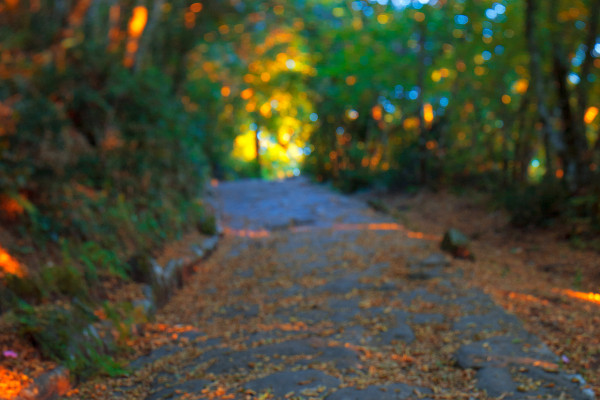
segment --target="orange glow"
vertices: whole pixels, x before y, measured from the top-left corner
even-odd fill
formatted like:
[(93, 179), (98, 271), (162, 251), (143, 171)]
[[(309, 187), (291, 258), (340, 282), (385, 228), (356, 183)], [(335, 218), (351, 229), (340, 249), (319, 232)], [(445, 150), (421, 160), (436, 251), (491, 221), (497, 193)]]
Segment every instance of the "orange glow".
[(407, 130), (418, 128), (420, 125), (420, 123), (419, 118), (415, 117), (409, 117), (404, 120), (403, 125), (404, 129)]
[(410, 231), (402, 225), (395, 223), (371, 223), (367, 224), (333, 224), (333, 230), (340, 231), (362, 230), (377, 231), (400, 231), (405, 233), (410, 238), (420, 239), (434, 241), (440, 241), (442, 237), (438, 235), (432, 235), (421, 232)]
[(391, 359), (392, 359), (401, 363), (413, 363), (417, 360), (414, 357), (404, 354), (403, 355), (393, 354), (392, 353)]
[(250, 99), (253, 95), (253, 90), (250, 88), (246, 88), (248, 89), (243, 90), (240, 95), (242, 99), (246, 100)]
[(528, 89), (529, 83), (527, 79), (520, 79), (513, 84), (512, 89), (515, 92), (519, 94), (524, 94)]
[(261, 79), (263, 82), (267, 82), (271, 79), (271, 75), (267, 72), (263, 72), (261, 75)]
[(502, 103), (507, 105), (511, 103), (511, 97), (508, 95), (506, 94), (502, 96)]
[(227, 86), (223, 86), (221, 89), (221, 95), (224, 97), (228, 97), (230, 95), (231, 91), (231, 89)]
[(266, 118), (270, 117), (271, 115), (271, 105), (268, 101), (267, 103), (265, 103), (259, 108), (259, 112)]
[(229, 228), (225, 228), (224, 231), (225, 235), (232, 236), (240, 237), (257, 238), (265, 238), (270, 236), (270, 233), (266, 230), (249, 230), (241, 229), (241, 230)]
[(564, 289), (566, 290), (561, 290), (560, 292), (570, 297), (590, 302), (600, 305), (600, 293), (587, 292), (581, 292), (575, 291), (568, 289)]
[(227, 390), (220, 386), (214, 390), (210, 389), (211, 388), (206, 388), (202, 390), (202, 394), (208, 399), (234, 399), (236, 395), (232, 394), (227, 394)]
[(12, 198), (7, 196), (0, 196), (0, 210), (2, 211), (2, 215), (10, 218), (14, 218), (20, 215), (24, 212), (24, 208), (19, 202)]
[(218, 187), (219, 183), (219, 180), (214, 178), (210, 180), (211, 187)]
[(22, 277), (24, 276), (24, 271), (20, 263), (13, 258), (4, 248), (0, 247), (0, 271), (4, 274), (10, 274)]
[(194, 4), (190, 5), (190, 11), (196, 13), (200, 12), (203, 8), (203, 7), (202, 3), (192, 3)]
[(426, 142), (426, 147), (428, 150), (432, 150), (436, 148), (437, 144), (436, 141), (431, 140)]
[(514, 292), (508, 292), (507, 295), (508, 298), (513, 300), (517, 300), (534, 303), (540, 303), (544, 305), (548, 305), (549, 303), (547, 300), (541, 299), (537, 297), (532, 295)]
[(599, 109), (596, 107), (589, 107), (585, 113), (584, 118), (584, 122), (587, 124), (591, 124), (599, 113)]
[(14, 9), (18, 6), (19, 2), (19, 0), (5, 0), (5, 3), (8, 9)]
[(128, 42), (126, 46), (126, 51), (129, 53), (136, 53), (138, 49), (139, 46), (137, 41), (133, 40)]
[(357, 83), (357, 78), (354, 76), (350, 76), (346, 77), (346, 84), (350, 86), (352, 86)]
[(186, 12), (184, 16), (184, 24), (187, 29), (192, 29), (195, 25), (196, 18), (196, 14), (190, 11), (188, 12)]
[(262, 331), (271, 331), (275, 330), (290, 331), (303, 331), (309, 329), (305, 322), (299, 321), (294, 322), (283, 323), (269, 324), (257, 324), (257, 328)]
[(564, 177), (564, 171), (562, 169), (558, 169), (555, 174), (557, 178), (561, 179), (562, 178)]
[(133, 9), (133, 14), (129, 22), (129, 35), (136, 38), (140, 37), (146, 25), (148, 18), (148, 12), (146, 7), (142, 6), (138, 6)]
[(20, 395), (22, 391), (28, 384), (31, 380), (28, 376), (24, 374), (20, 374), (9, 370), (3, 367), (0, 367), (0, 391), (4, 399), (16, 399)]
[(377, 121), (381, 120), (383, 114), (381, 106), (377, 105), (372, 108), (372, 113), (373, 119), (375, 119)]
[(431, 104), (427, 103), (424, 105), (423, 112), (423, 116), (425, 121), (428, 126), (430, 126), (434, 119), (434, 117), (433, 108)]

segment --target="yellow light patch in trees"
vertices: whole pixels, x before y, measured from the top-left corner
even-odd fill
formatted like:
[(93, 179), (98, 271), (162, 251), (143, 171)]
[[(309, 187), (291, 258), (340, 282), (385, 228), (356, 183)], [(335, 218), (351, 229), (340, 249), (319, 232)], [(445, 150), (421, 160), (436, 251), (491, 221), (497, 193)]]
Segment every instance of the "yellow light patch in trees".
[(256, 133), (253, 131), (248, 131), (243, 134), (236, 137), (234, 141), (234, 147), (232, 153), (233, 157), (245, 161), (250, 161), (256, 158), (256, 153)]
[(343, 8), (341, 7), (337, 7), (333, 9), (332, 13), (334, 17), (340, 18), (344, 16), (345, 12)]
[(584, 122), (587, 124), (591, 124), (599, 113), (599, 109), (596, 107), (592, 106), (587, 109), (584, 116)]
[(133, 9), (133, 14), (130, 20), (129, 25), (129, 29), (128, 29), (130, 36), (135, 37), (140, 37), (146, 25), (148, 18), (148, 12), (146, 7), (142, 6), (138, 6)]
[(382, 115), (383, 115), (382, 109), (380, 105), (377, 105), (372, 108), (372, 116), (374, 120), (378, 121), (382, 119)]
[(430, 103), (426, 103), (423, 108), (423, 116), (425, 121), (429, 126), (434, 119), (434, 114), (432, 105)]
[(270, 102), (267, 102), (260, 106), (259, 112), (263, 115), (263, 117), (267, 118), (271, 116), (271, 106)]
[(529, 84), (528, 80), (523, 78), (515, 82), (512, 87), (512, 91), (519, 94), (522, 94), (526, 92), (528, 88)]
[(242, 99), (247, 100), (251, 98), (253, 94), (253, 90), (250, 88), (246, 88), (248, 89), (243, 90), (240, 95)]
[(390, 19), (389, 15), (385, 14), (381, 14), (377, 16), (377, 20), (379, 24), (384, 25), (388, 23)]

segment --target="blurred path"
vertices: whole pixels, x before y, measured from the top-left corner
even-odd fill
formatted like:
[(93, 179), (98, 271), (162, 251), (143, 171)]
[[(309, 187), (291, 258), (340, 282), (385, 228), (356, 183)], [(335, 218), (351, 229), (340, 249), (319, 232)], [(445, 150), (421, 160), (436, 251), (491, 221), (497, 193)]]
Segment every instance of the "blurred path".
[(509, 392), (505, 399), (551, 398), (556, 399), (589, 399), (580, 388), (579, 377), (559, 372), (559, 360), (533, 335), (524, 330), (519, 320), (494, 303), (484, 292), (463, 286), (460, 273), (438, 250), (437, 242), (425, 233), (413, 232), (374, 212), (360, 202), (298, 178), (281, 182), (244, 181), (222, 184), (217, 188), (227, 235), (217, 250), (185, 287), (160, 313), (157, 320), (180, 330), (172, 342), (131, 363), (136, 373), (110, 391), (111, 398), (175, 399), (324, 399), (486, 398), (482, 391), (493, 397)]

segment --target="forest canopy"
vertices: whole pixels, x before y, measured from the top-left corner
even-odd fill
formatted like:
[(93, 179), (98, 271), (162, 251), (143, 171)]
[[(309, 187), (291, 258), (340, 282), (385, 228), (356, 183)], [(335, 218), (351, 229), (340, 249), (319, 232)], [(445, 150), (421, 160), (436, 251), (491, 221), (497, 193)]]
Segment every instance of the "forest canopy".
[[(240, 177), (284, 178), (305, 173), (349, 191), (373, 185), (394, 188), (424, 184), (433, 186), (473, 184), (502, 189), (516, 188), (542, 211), (531, 219), (559, 213), (564, 199), (579, 195), (574, 212), (598, 222), (599, 98), (600, 41), (598, 37), (599, 1), (538, 1), (410, 0), (348, 1), (321, 0), (277, 1), (172, 1), (6, 0), (0, 3), (0, 188), (3, 220), (23, 222), (21, 233), (33, 232), (56, 244), (68, 236), (83, 242), (97, 240), (109, 247), (102, 224), (89, 228), (92, 215), (114, 209), (115, 221), (130, 213), (159, 240), (165, 240), (169, 226), (184, 229), (180, 211), (203, 213), (191, 205), (207, 178), (230, 179)], [(518, 195), (516, 209), (524, 208)]]

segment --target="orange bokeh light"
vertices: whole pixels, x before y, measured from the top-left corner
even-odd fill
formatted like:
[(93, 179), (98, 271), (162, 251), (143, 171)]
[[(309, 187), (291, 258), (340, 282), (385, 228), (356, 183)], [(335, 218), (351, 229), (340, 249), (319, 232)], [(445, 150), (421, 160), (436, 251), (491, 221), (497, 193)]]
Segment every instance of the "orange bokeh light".
[(596, 107), (589, 107), (586, 111), (584, 117), (584, 122), (587, 124), (591, 124), (599, 113), (599, 109)]
[(247, 100), (251, 98), (253, 94), (253, 90), (250, 88), (246, 88), (248, 89), (243, 90), (240, 95), (242, 99)]
[(3, 216), (11, 218), (15, 218), (20, 215), (24, 212), (24, 207), (16, 200), (10, 197), (6, 196), (0, 196), (0, 209)]
[(0, 367), (0, 392), (4, 399), (16, 399), (20, 395), (22, 391), (28, 384), (31, 380), (27, 375), (18, 373), (7, 369), (3, 367)]
[(429, 125), (434, 119), (434, 114), (432, 105), (428, 103), (426, 103), (423, 108), (423, 117), (425, 122)]
[(382, 109), (382, 107), (378, 105), (377, 105), (373, 107), (371, 111), (372, 111), (372, 115), (374, 120), (378, 121), (382, 119), (383, 114)]
[(269, 232), (265, 230), (253, 230), (239, 229), (225, 228), (224, 231), (225, 235), (232, 236), (240, 237), (257, 238), (265, 238), (270, 236)]
[(600, 304), (600, 293), (586, 292), (580, 292), (568, 289), (566, 289), (559, 291), (562, 293), (570, 297), (590, 302), (597, 304)]
[(196, 13), (200, 12), (203, 8), (203, 7), (202, 3), (192, 3), (194, 4), (190, 5), (190, 11)]
[(0, 273), (5, 274), (10, 274), (15, 275), (20, 277), (24, 276), (24, 270), (20, 263), (13, 258), (4, 248), (0, 247)]
[(133, 9), (133, 14), (129, 22), (129, 29), (128, 31), (130, 36), (137, 38), (141, 36), (146, 25), (148, 18), (148, 12), (146, 7), (142, 6), (138, 6)]

